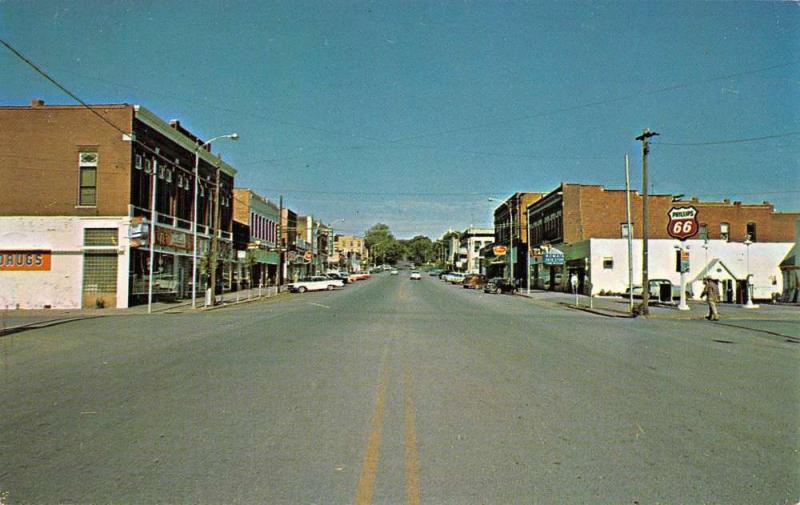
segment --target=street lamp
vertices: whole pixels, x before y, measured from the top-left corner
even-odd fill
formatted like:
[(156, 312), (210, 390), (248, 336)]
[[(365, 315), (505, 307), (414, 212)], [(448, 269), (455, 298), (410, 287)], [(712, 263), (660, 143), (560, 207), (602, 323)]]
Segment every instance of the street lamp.
[(509, 282), (513, 285), (515, 284), (515, 280), (513, 274), (513, 254), (514, 250), (513, 235), (513, 212), (509, 201), (505, 201), (493, 198), (488, 198), (489, 201), (501, 203), (506, 205), (508, 209), (509, 213), (509, 252), (508, 250), (509, 258)]
[(753, 290), (752, 277), (750, 272), (749, 253), (749, 249), (753, 242), (752, 242), (749, 233), (743, 242), (746, 247), (746, 284), (747, 300), (744, 308), (752, 309), (760, 307), (753, 303)]
[(193, 254), (192, 277), (192, 309), (196, 308), (197, 263), (197, 223), (198, 191), (199, 167), (200, 150), (211, 144), (213, 142), (220, 139), (226, 138), (234, 141), (239, 139), (239, 133), (233, 133), (214, 137), (202, 144), (198, 144), (195, 149), (194, 180), (193, 226)]

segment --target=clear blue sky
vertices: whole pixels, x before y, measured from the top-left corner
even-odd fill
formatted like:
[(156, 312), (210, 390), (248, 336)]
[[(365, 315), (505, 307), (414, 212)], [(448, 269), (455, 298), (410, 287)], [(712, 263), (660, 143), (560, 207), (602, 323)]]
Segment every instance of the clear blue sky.
[[(167, 121), (175, 117), (202, 138), (237, 131), (243, 139), (215, 145), (239, 172), (237, 184), (276, 199), (282, 193), (289, 207), (337, 224), (339, 231), (360, 233), (376, 222), (384, 222), (402, 239), (421, 233), (436, 238), (449, 228), (490, 225), (493, 206), (487, 197), (505, 197), (515, 191), (550, 191), (562, 181), (624, 187), (624, 154), (630, 152), (634, 187), (640, 187), (640, 145), (632, 139), (645, 127), (660, 132), (650, 156), (650, 179), (656, 192), (751, 202), (772, 201), (780, 211), (800, 211), (800, 6), (794, 2), (530, 2), (156, 1), (0, 1), (0, 32), (4, 38), (88, 103), (141, 103)], [(34, 96), (52, 104), (74, 102), (0, 46), (0, 104), (27, 104)], [(757, 141), (714, 143), (765, 137)]]

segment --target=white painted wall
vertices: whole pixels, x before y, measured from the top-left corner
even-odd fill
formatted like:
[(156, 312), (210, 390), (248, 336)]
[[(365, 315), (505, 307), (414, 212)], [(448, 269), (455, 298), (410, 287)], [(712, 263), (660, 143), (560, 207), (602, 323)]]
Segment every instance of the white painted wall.
[[(590, 239), (592, 293), (597, 295), (601, 289), (621, 294), (627, 288), (628, 278), (627, 243), (626, 239)], [(747, 247), (740, 242), (729, 242), (718, 240), (709, 240), (707, 251), (702, 240), (686, 240), (690, 255), (690, 271), (686, 274), (687, 284), (691, 284), (691, 291), (694, 297), (698, 299), (702, 288), (703, 269), (715, 259), (721, 260), (738, 279), (745, 280), (747, 273)], [(749, 270), (754, 276), (754, 299), (771, 299), (773, 293), (781, 293), (781, 274), (779, 265), (794, 244), (790, 243), (762, 243), (756, 242), (749, 247)], [(680, 242), (676, 240), (649, 240), (649, 266), (648, 273), (650, 279), (668, 279), (675, 285), (680, 285), (680, 274), (675, 271), (675, 248)], [(634, 285), (642, 285), (642, 240), (633, 240)], [(608, 257), (613, 258), (614, 264), (613, 269), (603, 269), (603, 260)], [(710, 272), (712, 278), (716, 272)]]
[(0, 250), (51, 250), (51, 271), (0, 271), (0, 309), (41, 309), (48, 305), (52, 308), (69, 309), (81, 309), (83, 266), (83, 228), (118, 228), (118, 239), (117, 308), (126, 308), (128, 299), (128, 280), (129, 250), (127, 218), (38, 217), (26, 216), (2, 216), (0, 220)]

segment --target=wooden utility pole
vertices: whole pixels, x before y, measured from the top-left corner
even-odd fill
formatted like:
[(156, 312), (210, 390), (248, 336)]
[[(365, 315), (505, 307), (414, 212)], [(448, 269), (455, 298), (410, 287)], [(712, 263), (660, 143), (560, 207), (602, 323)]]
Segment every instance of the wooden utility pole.
[(635, 138), (642, 142), (642, 156), (643, 170), (642, 181), (643, 189), (642, 193), (643, 197), (642, 221), (643, 227), (643, 255), (642, 278), (642, 294), (643, 300), (640, 314), (644, 315), (649, 315), (649, 286), (648, 265), (649, 211), (648, 188), (647, 157), (649, 153), (649, 139), (660, 134), (648, 130), (650, 129), (644, 129), (641, 135)]

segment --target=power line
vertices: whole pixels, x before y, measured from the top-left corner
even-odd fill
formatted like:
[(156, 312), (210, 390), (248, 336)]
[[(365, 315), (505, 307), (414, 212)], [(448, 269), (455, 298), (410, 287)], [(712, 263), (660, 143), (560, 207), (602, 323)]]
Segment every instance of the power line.
[(1, 38), (0, 42), (5, 46), (20, 59), (26, 63), (38, 73), (65, 93), (86, 108), (103, 121), (119, 132), (126, 136), (134, 137), (133, 136), (132, 132), (127, 132), (118, 127), (89, 105), (63, 86), (46, 72), (26, 57), (15, 48)]
[(779, 134), (757, 137), (734, 139), (714, 141), (687, 143), (654, 142), (651, 144), (655, 145), (676, 146), (704, 146), (719, 145), (743, 143), (754, 142), (765, 140), (780, 138), (784, 138), (792, 136), (800, 135), (800, 131), (796, 132), (790, 132)]

